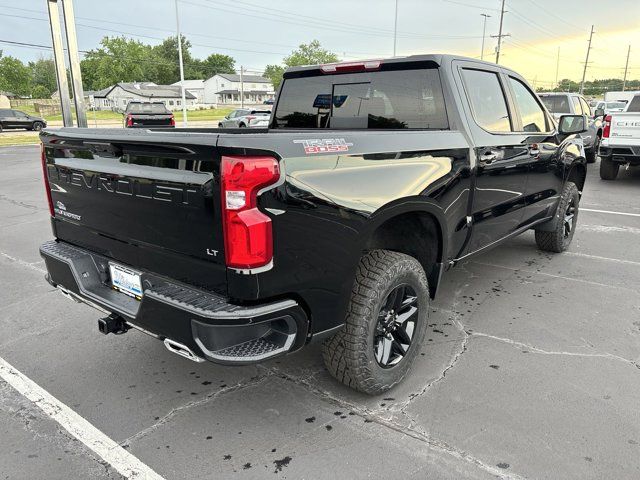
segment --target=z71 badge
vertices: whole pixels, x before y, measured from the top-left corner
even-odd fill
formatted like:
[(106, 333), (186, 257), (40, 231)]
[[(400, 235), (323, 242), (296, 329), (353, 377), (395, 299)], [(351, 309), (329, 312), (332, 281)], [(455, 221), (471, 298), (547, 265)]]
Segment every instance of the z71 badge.
[(305, 154), (325, 153), (344, 152), (349, 151), (349, 147), (354, 144), (346, 142), (344, 138), (331, 138), (329, 139), (316, 139), (294, 140), (293, 143), (302, 144), (304, 148)]

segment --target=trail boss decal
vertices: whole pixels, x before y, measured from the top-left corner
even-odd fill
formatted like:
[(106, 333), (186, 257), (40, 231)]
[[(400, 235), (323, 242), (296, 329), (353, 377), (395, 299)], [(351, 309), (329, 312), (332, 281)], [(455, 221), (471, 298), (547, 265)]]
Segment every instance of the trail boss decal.
[(292, 143), (302, 144), (304, 148), (305, 154), (325, 153), (344, 152), (349, 151), (349, 147), (354, 145), (351, 143), (347, 143), (344, 138), (331, 138), (329, 139), (317, 139), (295, 140)]

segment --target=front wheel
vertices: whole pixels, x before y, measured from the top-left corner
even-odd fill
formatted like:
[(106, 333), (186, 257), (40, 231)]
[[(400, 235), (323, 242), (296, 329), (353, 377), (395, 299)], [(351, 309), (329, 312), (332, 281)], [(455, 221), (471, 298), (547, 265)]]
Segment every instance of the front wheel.
[(601, 179), (606, 180), (616, 180), (619, 170), (619, 163), (614, 162), (609, 159), (605, 158), (601, 158), (600, 165), (600, 175)]
[(344, 384), (359, 391), (373, 395), (385, 392), (403, 380), (419, 352), (426, 332), (429, 303), (429, 292), (427, 279), (421, 264), (414, 258), (404, 254), (385, 250), (373, 250), (361, 258), (357, 271), (344, 329), (323, 343), (323, 356), (324, 362), (331, 375)]
[(555, 227), (552, 231), (535, 230), (535, 236), (536, 244), (541, 250), (558, 253), (565, 251), (570, 245), (576, 229), (579, 210), (579, 204), (580, 196), (576, 185), (572, 182), (566, 182), (561, 197), (556, 213), (555, 223)]
[(34, 122), (32, 126), (31, 130), (35, 131), (39, 131), (42, 130), (43, 126), (44, 125), (40, 122)]

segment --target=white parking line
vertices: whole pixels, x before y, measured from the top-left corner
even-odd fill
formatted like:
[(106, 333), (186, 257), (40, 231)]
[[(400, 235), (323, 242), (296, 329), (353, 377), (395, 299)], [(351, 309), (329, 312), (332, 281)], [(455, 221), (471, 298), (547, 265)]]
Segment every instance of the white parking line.
[(640, 262), (633, 261), (629, 260), (606, 257), (587, 254), (583, 253), (566, 251), (562, 255), (567, 255), (588, 258), (592, 259), (625, 264), (632, 265), (640, 267)]
[(0, 377), (16, 390), (35, 404), (47, 415), (59, 424), (74, 437), (80, 441), (126, 478), (140, 480), (164, 480), (161, 476), (106, 435), (66, 405), (58, 400), (0, 357)]
[(602, 213), (618, 215), (637, 217), (640, 217), (640, 214), (626, 212), (622, 212), (603, 210), (584, 208), (580, 208), (580, 211), (585, 212), (583, 211), (589, 212)]

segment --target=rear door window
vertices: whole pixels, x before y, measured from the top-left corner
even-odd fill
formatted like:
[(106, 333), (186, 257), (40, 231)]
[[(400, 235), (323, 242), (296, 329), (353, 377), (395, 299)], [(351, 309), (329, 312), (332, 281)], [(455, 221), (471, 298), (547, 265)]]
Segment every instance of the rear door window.
[(582, 106), (582, 110), (584, 115), (586, 115), (590, 117), (592, 116), (591, 108), (584, 98), (580, 98), (580, 102)]
[(523, 131), (528, 132), (544, 132), (548, 130), (545, 114), (541, 106), (538, 102), (534, 93), (523, 83), (519, 80), (509, 76), (509, 81), (513, 90), (515, 102), (520, 113)]
[(551, 113), (560, 114), (566, 113), (567, 114), (571, 113), (569, 101), (567, 95), (546, 95), (541, 97), (542, 101), (546, 107)]
[(508, 132), (512, 131), (512, 125), (504, 93), (497, 74), (493, 72), (470, 69), (464, 69), (462, 70), (469, 101), (473, 111), (473, 115), (478, 125), (490, 132)]
[(573, 105), (575, 114), (579, 115), (583, 114), (581, 105), (579, 97), (572, 96), (571, 98)]
[(428, 69), (368, 72), (314, 76), (285, 79), (274, 117), (274, 128), (321, 128), (344, 129), (448, 129), (448, 123), (442, 89), (438, 70), (434, 68)]
[(640, 112), (640, 95), (635, 95), (637, 96), (634, 96), (626, 111), (629, 112)]

